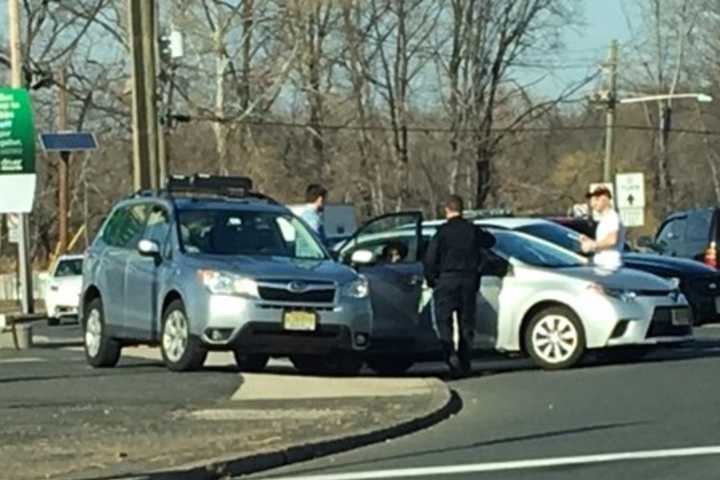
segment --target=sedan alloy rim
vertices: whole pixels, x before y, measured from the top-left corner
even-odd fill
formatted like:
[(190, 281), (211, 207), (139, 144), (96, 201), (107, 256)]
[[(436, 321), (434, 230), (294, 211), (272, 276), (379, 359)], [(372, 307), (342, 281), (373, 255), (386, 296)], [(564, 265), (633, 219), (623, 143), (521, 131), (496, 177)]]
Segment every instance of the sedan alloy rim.
[(97, 357), (100, 348), (102, 337), (102, 326), (100, 318), (100, 313), (97, 309), (93, 309), (90, 313), (86, 322), (85, 335), (85, 343), (88, 354), (91, 357)]
[(189, 336), (186, 317), (182, 312), (177, 310), (172, 312), (167, 319), (163, 333), (163, 348), (168, 359), (172, 362), (178, 362), (184, 355), (187, 345)]
[(558, 315), (549, 315), (541, 319), (536, 325), (533, 330), (532, 335), (533, 348), (539, 357), (546, 362), (553, 364), (561, 363), (568, 360), (578, 348), (578, 333), (576, 328), (572, 322), (566, 317)]

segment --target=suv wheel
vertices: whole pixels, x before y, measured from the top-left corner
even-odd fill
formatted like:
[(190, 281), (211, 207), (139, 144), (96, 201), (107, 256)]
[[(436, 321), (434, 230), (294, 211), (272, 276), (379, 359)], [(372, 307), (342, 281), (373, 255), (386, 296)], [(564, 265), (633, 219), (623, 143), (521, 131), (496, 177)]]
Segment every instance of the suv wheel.
[(106, 333), (103, 304), (101, 298), (96, 298), (89, 302), (84, 311), (84, 317), (82, 322), (84, 335), (84, 349), (87, 362), (94, 368), (113, 367), (118, 363), (121, 353), (121, 345), (115, 339), (108, 337)]
[(546, 370), (553, 370), (569, 368), (577, 364), (583, 356), (586, 347), (585, 334), (581, 322), (573, 312), (565, 307), (550, 307), (539, 312), (532, 318), (526, 330), (524, 342), (528, 353), (537, 365)]
[(205, 361), (208, 352), (202, 345), (199, 339), (191, 334), (190, 323), (183, 304), (181, 300), (173, 300), (164, 312), (161, 336), (161, 350), (163, 359), (168, 369), (175, 371), (190, 371), (200, 369)]
[(237, 366), (242, 372), (259, 372), (265, 369), (269, 361), (269, 356), (262, 354), (243, 354), (237, 350), (234, 350), (233, 352)]
[(413, 365), (415, 363), (413, 359), (408, 357), (394, 356), (373, 356), (375, 357), (370, 357), (366, 360), (369, 367), (379, 375), (388, 376), (402, 375), (408, 371)]
[(47, 325), (50, 326), (56, 326), (60, 325), (60, 320), (58, 317), (54, 317), (50, 316), (47, 319)]
[(301, 373), (316, 375), (350, 376), (358, 374), (364, 365), (364, 360), (361, 356), (354, 353), (346, 352), (348, 353), (337, 353), (325, 356), (313, 355), (297, 355), (289, 357), (293, 364)]

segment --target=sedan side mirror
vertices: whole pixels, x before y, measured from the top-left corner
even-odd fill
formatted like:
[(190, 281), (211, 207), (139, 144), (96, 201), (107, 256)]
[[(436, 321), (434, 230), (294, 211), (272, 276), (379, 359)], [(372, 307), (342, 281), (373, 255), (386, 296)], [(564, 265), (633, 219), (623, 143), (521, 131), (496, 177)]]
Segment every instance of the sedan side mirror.
[(160, 256), (160, 248), (157, 242), (148, 239), (144, 239), (139, 241), (137, 249), (140, 255), (150, 257), (156, 258)]
[(357, 250), (352, 254), (351, 259), (351, 263), (354, 265), (369, 265), (375, 263), (376, 259), (374, 253), (368, 250)]

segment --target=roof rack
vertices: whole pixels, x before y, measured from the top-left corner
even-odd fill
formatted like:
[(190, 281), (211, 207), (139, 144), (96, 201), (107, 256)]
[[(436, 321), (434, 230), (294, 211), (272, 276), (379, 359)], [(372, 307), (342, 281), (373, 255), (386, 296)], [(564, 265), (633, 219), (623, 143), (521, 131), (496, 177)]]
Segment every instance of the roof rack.
[(191, 196), (208, 195), (241, 199), (251, 199), (262, 200), (274, 204), (280, 204), (276, 200), (258, 192), (253, 191), (253, 182), (251, 178), (239, 176), (221, 176), (204, 174), (189, 175), (172, 175), (168, 176), (165, 187), (159, 190), (145, 190), (136, 192), (134, 196), (168, 195), (172, 198), (183, 195)]

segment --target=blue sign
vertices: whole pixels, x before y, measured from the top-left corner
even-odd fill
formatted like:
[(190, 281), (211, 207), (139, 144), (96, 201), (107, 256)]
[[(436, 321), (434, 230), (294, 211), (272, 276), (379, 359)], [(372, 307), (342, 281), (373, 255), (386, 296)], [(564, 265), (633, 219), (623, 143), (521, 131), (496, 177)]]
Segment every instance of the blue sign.
[(61, 152), (82, 151), (93, 150), (97, 148), (97, 143), (94, 134), (86, 132), (71, 132), (67, 133), (46, 133), (40, 135), (40, 140), (45, 152)]

